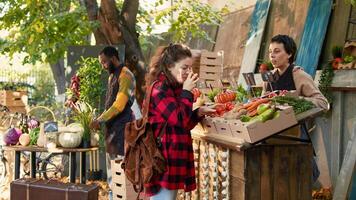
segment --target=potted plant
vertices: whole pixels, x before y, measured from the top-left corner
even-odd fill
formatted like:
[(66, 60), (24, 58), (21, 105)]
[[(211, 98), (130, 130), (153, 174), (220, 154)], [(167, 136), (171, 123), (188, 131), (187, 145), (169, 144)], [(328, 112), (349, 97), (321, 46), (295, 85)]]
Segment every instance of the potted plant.
[(95, 109), (93, 109), (88, 103), (81, 101), (76, 102), (73, 107), (74, 111), (74, 120), (82, 125), (83, 129), (83, 148), (87, 148), (90, 147), (91, 132), (90, 128), (90, 124), (94, 118), (95, 116)]

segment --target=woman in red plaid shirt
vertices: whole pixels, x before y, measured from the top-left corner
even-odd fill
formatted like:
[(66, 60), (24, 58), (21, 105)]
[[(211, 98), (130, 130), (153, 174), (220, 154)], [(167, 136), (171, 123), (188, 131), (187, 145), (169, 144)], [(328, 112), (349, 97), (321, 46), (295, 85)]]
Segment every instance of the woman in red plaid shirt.
[(177, 189), (183, 189), (187, 192), (194, 190), (196, 188), (192, 142), (190, 131), (205, 115), (211, 115), (215, 113), (214, 109), (204, 106), (192, 111), (193, 95), (191, 91), (195, 86), (198, 80), (198, 75), (192, 73), (192, 55), (189, 48), (180, 44), (171, 44), (156, 53), (151, 62), (148, 80), (149, 85), (158, 80), (154, 85), (151, 96), (149, 111), (149, 121), (153, 128), (156, 138), (159, 134), (161, 129), (166, 128), (161, 139), (162, 144), (160, 148), (166, 160), (166, 172), (158, 176), (152, 178), (151, 182), (145, 185), (145, 192), (153, 200), (159, 199), (162, 200), (176, 200)]

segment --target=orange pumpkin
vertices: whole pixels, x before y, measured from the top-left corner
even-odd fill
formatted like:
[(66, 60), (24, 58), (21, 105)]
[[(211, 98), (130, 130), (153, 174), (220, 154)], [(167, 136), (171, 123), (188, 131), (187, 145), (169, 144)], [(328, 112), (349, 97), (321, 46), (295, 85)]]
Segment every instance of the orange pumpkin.
[(236, 97), (236, 93), (232, 91), (228, 91), (230, 90), (220, 93), (214, 97), (214, 101), (217, 103), (225, 103), (229, 102), (234, 101)]

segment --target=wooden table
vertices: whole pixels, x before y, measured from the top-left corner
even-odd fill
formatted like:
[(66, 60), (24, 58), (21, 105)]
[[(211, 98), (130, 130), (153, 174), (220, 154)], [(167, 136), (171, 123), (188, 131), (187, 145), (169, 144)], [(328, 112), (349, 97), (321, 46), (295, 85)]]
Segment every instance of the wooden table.
[(15, 180), (20, 178), (20, 158), (21, 152), (26, 151), (30, 152), (30, 174), (31, 178), (36, 178), (36, 152), (45, 152), (59, 154), (64, 154), (69, 153), (69, 177), (71, 183), (75, 183), (77, 165), (76, 160), (76, 153), (80, 153), (80, 162), (79, 160), (80, 167), (80, 171), (79, 175), (80, 179), (80, 183), (85, 184), (86, 180), (86, 152), (97, 151), (99, 147), (85, 148), (59, 148), (49, 149), (41, 147), (33, 146), (3, 146), (4, 150), (15, 151), (15, 155), (14, 176)]

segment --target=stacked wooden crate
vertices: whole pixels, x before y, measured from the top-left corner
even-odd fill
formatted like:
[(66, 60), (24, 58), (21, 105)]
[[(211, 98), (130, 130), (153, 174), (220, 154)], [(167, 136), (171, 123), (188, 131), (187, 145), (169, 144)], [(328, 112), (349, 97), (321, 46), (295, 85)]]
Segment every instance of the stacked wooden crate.
[[(116, 200), (127, 200), (136, 199), (137, 195), (138, 194), (134, 191), (133, 186), (130, 182), (126, 177), (124, 171), (121, 167), (121, 161), (111, 161), (112, 179), (112, 185), (113, 199)], [(142, 194), (141, 193), (139, 200), (147, 200), (149, 199)]]
[(216, 52), (212, 52), (206, 51), (205, 50), (201, 52), (200, 63), (200, 68), (199, 73), (200, 81), (205, 81), (206, 87), (218, 88), (222, 88), (221, 81), (223, 74), (223, 51)]
[(28, 104), (28, 99), (27, 92), (25, 91), (15, 91), (5, 90), (1, 90), (0, 93), (0, 104), (5, 106), (9, 108), (10, 112), (14, 113), (17, 112), (22, 113), (26, 113), (26, 107)]
[(201, 52), (202, 52), (201, 50), (193, 49), (191, 50), (192, 54), (193, 62), (192, 68), (193, 72), (199, 74), (200, 72), (200, 64)]

